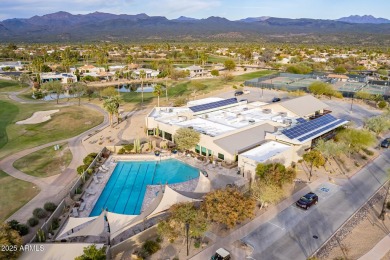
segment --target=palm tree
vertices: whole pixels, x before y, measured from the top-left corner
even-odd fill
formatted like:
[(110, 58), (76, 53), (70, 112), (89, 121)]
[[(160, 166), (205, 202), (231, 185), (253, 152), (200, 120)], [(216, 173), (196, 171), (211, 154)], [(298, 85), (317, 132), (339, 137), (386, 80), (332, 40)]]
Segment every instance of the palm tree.
[(160, 105), (159, 101), (162, 90), (162, 86), (159, 84), (155, 86), (154, 89), (153, 94), (158, 97), (158, 107), (160, 107)]
[(111, 97), (111, 102), (113, 102), (115, 107), (116, 107), (116, 108), (115, 112), (114, 112), (117, 118), (117, 124), (119, 124), (119, 108), (120, 104), (122, 101), (122, 97), (120, 95), (116, 95), (116, 96)]
[(109, 118), (111, 127), (113, 127), (113, 115), (118, 112), (118, 108), (115, 102), (113, 102), (112, 98), (107, 98), (109, 99), (105, 99), (104, 102), (103, 106), (107, 111), (109, 115)]
[(141, 95), (142, 99), (141, 106), (143, 106), (144, 96), (143, 85), (143, 81), (146, 76), (146, 74), (144, 70), (140, 70), (139, 76), (141, 80)]

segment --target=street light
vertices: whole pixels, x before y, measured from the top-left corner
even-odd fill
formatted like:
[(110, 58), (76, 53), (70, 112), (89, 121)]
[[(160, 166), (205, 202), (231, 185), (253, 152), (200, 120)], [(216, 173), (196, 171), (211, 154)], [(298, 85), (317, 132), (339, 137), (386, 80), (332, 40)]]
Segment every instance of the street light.
[(186, 231), (186, 235), (187, 251), (187, 256), (189, 256), (189, 222), (187, 222), (186, 224), (185, 222)]

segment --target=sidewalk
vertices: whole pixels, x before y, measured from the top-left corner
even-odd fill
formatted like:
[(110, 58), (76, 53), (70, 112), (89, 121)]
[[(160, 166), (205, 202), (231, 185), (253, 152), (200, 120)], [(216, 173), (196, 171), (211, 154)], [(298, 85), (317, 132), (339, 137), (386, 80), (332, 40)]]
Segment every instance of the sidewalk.
[(217, 242), (190, 258), (194, 260), (200, 260), (209, 259), (217, 249), (223, 247), (227, 249), (231, 252), (234, 257), (233, 259), (244, 259), (245, 256), (242, 255), (242, 250), (233, 247), (232, 243), (244, 237), (257, 228), (261, 225), (269, 221), (275, 217), (279, 213), (288, 207), (296, 201), (302, 196), (308, 192), (313, 190), (320, 185), (328, 181), (326, 178), (319, 178), (291, 196), (280, 203), (276, 205), (271, 207), (263, 214), (259, 216), (240, 228), (234, 231), (230, 234), (224, 238), (220, 238)]
[(361, 257), (360, 256), (359, 260), (365, 260), (380, 259), (384, 257), (390, 250), (390, 234), (389, 234), (385, 237), (382, 240), (376, 244), (374, 248), (373, 248), (367, 253)]

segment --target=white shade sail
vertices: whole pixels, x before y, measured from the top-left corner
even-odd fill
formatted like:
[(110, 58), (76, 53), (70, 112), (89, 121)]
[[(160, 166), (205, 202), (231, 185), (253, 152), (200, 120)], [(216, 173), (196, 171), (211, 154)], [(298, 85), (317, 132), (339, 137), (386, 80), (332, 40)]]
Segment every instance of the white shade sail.
[(105, 217), (106, 211), (103, 211), (99, 216), (88, 225), (85, 227), (76, 232), (64, 237), (64, 238), (68, 238), (82, 236), (99, 236), (100, 234), (104, 232), (105, 224)]
[(97, 218), (97, 216), (94, 217), (78, 218), (71, 217), (69, 218), (67, 223), (66, 224), (63, 228), (61, 232), (57, 237), (58, 240), (62, 238), (60, 237), (69, 232), (73, 229), (78, 227), (91, 221)]
[(120, 214), (109, 212), (107, 212), (107, 216), (106, 214), (110, 227), (110, 233), (115, 233), (125, 226), (132, 222), (137, 215), (128, 215)]
[(209, 179), (201, 173), (200, 173), (197, 185), (194, 191), (196, 193), (206, 193), (210, 192), (211, 188), (211, 184)]

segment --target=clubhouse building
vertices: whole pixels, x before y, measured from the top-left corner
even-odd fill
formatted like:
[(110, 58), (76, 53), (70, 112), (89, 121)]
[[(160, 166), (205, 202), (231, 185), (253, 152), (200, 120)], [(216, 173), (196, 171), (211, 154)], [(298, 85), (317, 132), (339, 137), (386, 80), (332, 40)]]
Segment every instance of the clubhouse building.
[(279, 162), (289, 167), (292, 162), (297, 162), (305, 152), (320, 138), (329, 138), (334, 134), (334, 130), (348, 122), (332, 116), (326, 104), (310, 95), (306, 95), (298, 98), (276, 103), (253, 102), (249, 103), (245, 101), (238, 102), (236, 98), (225, 99), (219, 98), (209, 98), (188, 102), (187, 107), (155, 107), (146, 117), (146, 124), (148, 131), (148, 135), (157, 135), (164, 139), (174, 142), (174, 135), (177, 130), (184, 127), (193, 129), (200, 133), (200, 141), (192, 150), (198, 154), (207, 157), (212, 157), (217, 160), (223, 161), (227, 164), (238, 165), (239, 169), (250, 176), (254, 175), (257, 163)]

